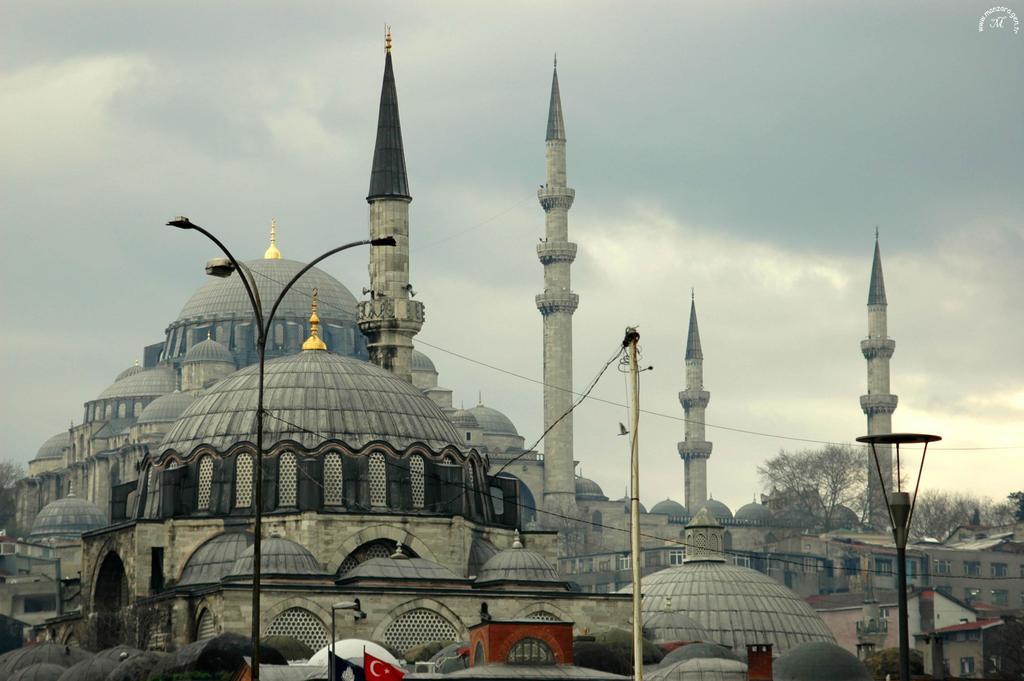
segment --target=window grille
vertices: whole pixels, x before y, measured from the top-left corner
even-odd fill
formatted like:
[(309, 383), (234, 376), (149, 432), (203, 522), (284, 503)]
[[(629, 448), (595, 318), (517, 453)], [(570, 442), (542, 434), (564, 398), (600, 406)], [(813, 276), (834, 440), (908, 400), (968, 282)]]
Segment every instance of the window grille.
[(455, 465), (456, 461), (453, 456), (449, 454), (445, 454), (442, 460), (443, 464), (450, 465)]
[(238, 508), (250, 507), (252, 504), (253, 488), (253, 460), (251, 455), (244, 453), (237, 456), (235, 466), (235, 483), (236, 497), (235, 506)]
[(544, 611), (537, 611), (527, 615), (526, 619), (530, 620), (543, 621), (560, 621), (558, 617), (548, 612)]
[(553, 651), (546, 643), (536, 638), (526, 637), (515, 643), (507, 656), (507, 663), (511, 665), (554, 665), (555, 663)]
[(211, 493), (213, 473), (213, 462), (211, 457), (208, 455), (202, 457), (199, 464), (198, 478), (199, 486), (198, 491), (197, 506), (198, 510), (204, 511), (209, 510), (211, 498)]
[(387, 627), (384, 633), (384, 643), (403, 654), (415, 646), (430, 642), (447, 642), (457, 640), (457, 632), (454, 626), (439, 614), (424, 608), (419, 608), (408, 611), (397, 618)]
[(278, 507), (294, 507), (297, 503), (297, 466), (295, 453), (290, 452), (285, 452), (280, 456), (279, 463), (279, 474)]
[(370, 498), (371, 506), (378, 507), (387, 505), (387, 492), (386, 465), (384, 454), (379, 452), (375, 452), (369, 455), (369, 470)]
[(216, 636), (216, 629), (214, 617), (209, 610), (204, 608), (200, 614), (197, 624), (197, 632), (196, 639), (200, 640), (212, 638)]
[(344, 503), (343, 484), (343, 475), (342, 462), (340, 454), (336, 452), (329, 452), (324, 459), (324, 505), (339, 506)]
[(390, 540), (378, 540), (359, 547), (347, 556), (341, 564), (338, 571), (339, 576), (345, 574), (357, 565), (368, 560), (375, 558), (388, 558), (395, 552), (395, 543)]
[(412, 503), (414, 509), (422, 509), (425, 504), (425, 484), (424, 461), (421, 455), (413, 455), (410, 460)]
[(326, 630), (322, 622), (311, 612), (303, 608), (293, 607), (276, 616), (265, 632), (264, 636), (289, 636), (304, 644), (312, 650), (317, 651), (327, 646), (329, 642)]

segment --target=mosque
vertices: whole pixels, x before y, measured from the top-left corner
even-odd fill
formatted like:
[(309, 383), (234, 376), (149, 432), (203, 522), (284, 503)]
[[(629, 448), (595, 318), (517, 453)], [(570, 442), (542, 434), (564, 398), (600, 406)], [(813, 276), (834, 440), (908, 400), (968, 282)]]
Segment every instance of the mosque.
[[(556, 570), (560, 558), (625, 547), (627, 519), (625, 499), (609, 499), (595, 482), (575, 475), (571, 417), (572, 377), (572, 316), (580, 300), (569, 282), (577, 245), (568, 240), (568, 214), (576, 193), (567, 185), (565, 125), (555, 64), (546, 135), (546, 181), (537, 192), (546, 220), (546, 237), (535, 247), (544, 272), (544, 289), (534, 300), (543, 320), (544, 424), (558, 423), (545, 434), (543, 453), (528, 450), (513, 421), (492, 406), (457, 409), (429, 357), (414, 348), (413, 340), (425, 321), (424, 307), (409, 285), (409, 189), (389, 35), (368, 199), (371, 238), (394, 235), (397, 246), (371, 246), (368, 284), (362, 301), (328, 273), (314, 267), (284, 298), (268, 334), (263, 481), (262, 628), (267, 635), (287, 634), (320, 649), (334, 623), (340, 635), (379, 641), (402, 653), (425, 642), (464, 640), (470, 627), (487, 617), (573, 622), (581, 633), (630, 618), (629, 594), (584, 592)], [(208, 280), (188, 299), (160, 342), (143, 348), (143, 361), (127, 368), (84, 408), (83, 420), (45, 441), (17, 488), (17, 525), (32, 529), (29, 538), (80, 550), (80, 609), (51, 621), (48, 634), (55, 640), (98, 648), (124, 641), (164, 651), (222, 632), (248, 633), (252, 577), (257, 361), (255, 321), (238, 275)], [(644, 616), (669, 639), (681, 631), (726, 645), (772, 642), (779, 653), (802, 642), (833, 640), (819, 617), (783, 586), (749, 568), (726, 564), (724, 550), (763, 543), (768, 532), (800, 532), (762, 504), (748, 504), (735, 513), (707, 493), (706, 468), (712, 447), (702, 426), (710, 395), (703, 385), (703, 360), (695, 304), (691, 300), (682, 402), (687, 418), (685, 439), (677, 447), (684, 466), (686, 503), (664, 500), (643, 516), (643, 526), (680, 538), (693, 553), (653, 582)], [(282, 257), (274, 224), (264, 258), (246, 262), (265, 300), (273, 299), (304, 264)], [(778, 605), (783, 615), (730, 625), (726, 614), (756, 602)], [(719, 601), (685, 602), (698, 576), (702, 584), (719, 583)], [(335, 616), (330, 606), (341, 597), (360, 597), (362, 617)], [(549, 517), (582, 519), (573, 527)]]

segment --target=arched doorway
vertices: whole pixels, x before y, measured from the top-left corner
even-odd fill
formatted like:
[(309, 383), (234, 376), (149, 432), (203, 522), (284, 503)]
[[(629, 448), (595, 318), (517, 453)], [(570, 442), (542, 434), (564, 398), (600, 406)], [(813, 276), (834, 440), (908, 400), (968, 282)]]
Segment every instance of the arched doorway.
[(129, 633), (129, 629), (126, 625), (128, 598), (128, 583), (123, 562), (117, 554), (111, 551), (104, 558), (98, 570), (92, 602), (96, 621), (94, 630), (98, 647), (102, 649), (114, 646), (125, 642), (125, 635)]

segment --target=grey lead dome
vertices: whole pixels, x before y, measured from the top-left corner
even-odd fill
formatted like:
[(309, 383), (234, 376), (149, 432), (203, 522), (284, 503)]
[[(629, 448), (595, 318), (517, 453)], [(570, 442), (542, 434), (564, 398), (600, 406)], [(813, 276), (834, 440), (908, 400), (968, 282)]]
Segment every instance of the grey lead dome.
[(65, 452), (70, 446), (70, 437), (69, 432), (65, 430), (54, 435), (47, 439), (39, 449), (34, 460), (57, 459), (63, 458)]
[[(394, 374), (362, 360), (313, 350), (267, 361), (265, 375), (265, 393), (264, 446), (271, 447), (282, 440), (294, 440), (308, 449), (314, 449), (328, 439), (336, 439), (356, 449), (379, 439), (401, 449), (418, 441), (436, 450), (459, 442), (458, 435), (444, 413), (418, 389)], [(171, 449), (186, 455), (202, 443), (223, 450), (241, 441), (256, 442), (255, 417), (258, 387), (258, 365), (251, 365), (223, 379), (198, 396), (167, 433), (161, 445), (162, 452)]]
[(78, 540), (83, 533), (106, 526), (107, 522), (105, 514), (95, 505), (84, 499), (70, 495), (46, 505), (35, 518), (29, 538), (36, 541), (45, 539), (68, 540)]
[(190, 347), (184, 357), (183, 362), (190, 363), (217, 362), (234, 364), (234, 357), (226, 346), (210, 337)]

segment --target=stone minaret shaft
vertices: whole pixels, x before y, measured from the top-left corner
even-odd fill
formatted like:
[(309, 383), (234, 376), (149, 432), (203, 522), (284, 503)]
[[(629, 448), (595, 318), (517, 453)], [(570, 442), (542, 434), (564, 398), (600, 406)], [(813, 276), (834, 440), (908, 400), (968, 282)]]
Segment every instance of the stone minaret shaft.
[[(545, 213), (546, 237), (537, 247), (538, 257), (544, 268), (544, 292), (536, 296), (536, 304), (543, 319), (544, 429), (549, 427), (570, 410), (573, 398), (572, 316), (578, 305), (578, 296), (571, 290), (570, 267), (576, 256), (576, 244), (568, 241), (568, 212), (573, 203), (575, 191), (566, 185), (566, 138), (556, 69), (553, 76), (546, 137), (546, 182), (538, 191), (538, 198)], [(561, 513), (575, 511), (575, 491), (572, 414), (567, 414), (544, 437), (544, 504), (546, 509)]]
[(372, 362), (411, 382), (412, 339), (421, 329), (424, 319), (424, 305), (411, 298), (411, 287), (409, 283), (409, 205), (412, 199), (409, 192), (391, 51), (391, 37), (389, 31), (386, 42), (386, 56), (375, 149), (368, 197), (370, 239), (394, 236), (397, 246), (371, 246), (369, 266), (370, 300), (359, 302), (358, 326), (367, 338), (368, 351)]
[(703, 388), (703, 359), (694, 300), (691, 300), (688, 335), (685, 353), (686, 389), (680, 392), (678, 398), (685, 411), (685, 439), (677, 445), (678, 452), (684, 462), (685, 504), (688, 511), (692, 514), (696, 513), (708, 500), (707, 483), (707, 461), (711, 454), (712, 444), (705, 439), (705, 412), (710, 399), (710, 393)]
[[(867, 306), (868, 312), (868, 337), (861, 341), (861, 350), (867, 362), (867, 394), (860, 396), (860, 404), (867, 418), (868, 434), (887, 434), (892, 432), (891, 416), (897, 405), (898, 397), (890, 393), (890, 359), (894, 353), (895, 342), (887, 336), (887, 304), (879, 245), (876, 237)], [(889, 519), (882, 488), (883, 483), (887, 493), (893, 486), (891, 445), (877, 445), (877, 451), (881, 472), (881, 480), (870, 449), (866, 452), (866, 464), (868, 468), (868, 514), (870, 524), (879, 528), (889, 527)]]

